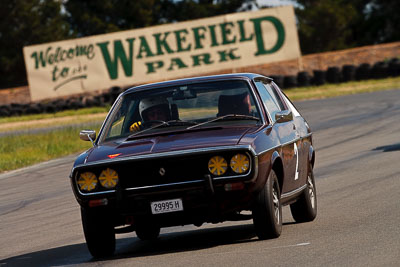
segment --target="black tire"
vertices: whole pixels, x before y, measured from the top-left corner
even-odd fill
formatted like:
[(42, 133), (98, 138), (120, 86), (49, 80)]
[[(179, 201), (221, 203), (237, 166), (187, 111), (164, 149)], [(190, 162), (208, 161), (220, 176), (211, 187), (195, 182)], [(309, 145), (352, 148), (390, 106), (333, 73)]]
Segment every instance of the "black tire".
[(81, 208), (82, 223), (87, 246), (89, 251), (93, 257), (97, 258), (101, 257), (105, 257), (113, 255), (115, 248), (115, 233), (114, 228), (112, 224), (108, 218), (107, 214), (92, 211), (89, 209), (85, 209)]
[(314, 70), (313, 73), (312, 84), (317, 85), (322, 85), (326, 83), (326, 72), (324, 71), (318, 70)]
[(272, 169), (270, 173), (264, 188), (260, 192), (257, 197), (253, 209), (253, 221), (255, 229), (256, 235), (261, 239), (276, 238), (280, 236), (282, 229), (282, 207), (280, 199), (280, 189), (277, 177), (275, 172)]
[(301, 71), (303, 72), (298, 72), (297, 79), (297, 84), (299, 87), (308, 86), (310, 85), (311, 77), (309, 73), (305, 71)]
[(329, 67), (326, 73), (326, 81), (329, 83), (339, 83), (341, 79), (341, 73), (339, 68), (337, 67)]
[(283, 89), (289, 89), (297, 86), (297, 77), (292, 75), (286, 75), (288, 76), (284, 76), (283, 87)]
[(157, 239), (160, 233), (160, 227), (154, 224), (150, 223), (139, 223), (136, 227), (136, 234), (138, 238), (144, 241), (149, 240), (153, 240)]
[(371, 78), (370, 76), (371, 68), (370, 64), (366, 63), (362, 63), (364, 64), (360, 64), (356, 69), (356, 73), (355, 74), (356, 80), (366, 80)]
[(290, 205), (291, 212), (293, 217), (295, 221), (299, 223), (304, 222), (308, 222), (312, 221), (316, 218), (317, 214), (317, 200), (315, 183), (312, 166), (310, 164), (309, 168), (307, 180), (307, 187), (303, 192), (298, 200), (294, 203)]
[(284, 82), (284, 77), (281, 75), (277, 75), (275, 76), (271, 76), (271, 77), (273, 80), (278, 86), (278, 87), (283, 88)]
[(344, 65), (342, 68), (342, 77), (344, 82), (352, 81), (355, 80), (356, 67), (353, 65)]

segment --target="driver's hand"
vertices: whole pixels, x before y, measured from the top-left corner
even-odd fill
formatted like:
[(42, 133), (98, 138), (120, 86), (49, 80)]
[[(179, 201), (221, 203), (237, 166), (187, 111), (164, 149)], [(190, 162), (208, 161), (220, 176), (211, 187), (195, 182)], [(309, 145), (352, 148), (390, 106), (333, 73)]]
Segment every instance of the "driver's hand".
[(142, 121), (140, 121), (133, 123), (130, 127), (130, 129), (129, 127), (130, 132), (135, 132), (140, 131), (141, 127), (140, 127), (142, 123), (140, 122)]

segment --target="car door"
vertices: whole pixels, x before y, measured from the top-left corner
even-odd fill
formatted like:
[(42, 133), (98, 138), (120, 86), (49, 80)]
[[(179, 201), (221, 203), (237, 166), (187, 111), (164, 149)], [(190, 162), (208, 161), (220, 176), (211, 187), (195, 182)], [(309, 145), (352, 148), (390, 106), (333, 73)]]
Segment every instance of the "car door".
[[(300, 183), (299, 181), (301, 171), (300, 170), (299, 148), (300, 142), (299, 136), (293, 119), (291, 111), (283, 101), (277, 90), (269, 83), (261, 81), (257, 81), (256, 84), (265, 108), (269, 115), (272, 125), (272, 131), (275, 131), (279, 139), (281, 147), (281, 155), (283, 163), (284, 172), (283, 185), (281, 189), (282, 194), (292, 191), (299, 187)], [(287, 116), (277, 121), (275, 116), (278, 114), (286, 114)]]
[[(311, 160), (309, 157), (309, 153), (312, 141), (312, 133), (310, 128), (307, 122), (298, 111), (291, 101), (283, 94), (281, 94), (288, 107), (292, 111), (293, 117), (293, 121), (295, 125), (299, 140), (297, 141), (297, 145), (299, 156), (299, 183), (300, 181), (299, 187), (305, 184), (307, 179), (309, 160)], [(273, 86), (277, 86), (274, 83)]]

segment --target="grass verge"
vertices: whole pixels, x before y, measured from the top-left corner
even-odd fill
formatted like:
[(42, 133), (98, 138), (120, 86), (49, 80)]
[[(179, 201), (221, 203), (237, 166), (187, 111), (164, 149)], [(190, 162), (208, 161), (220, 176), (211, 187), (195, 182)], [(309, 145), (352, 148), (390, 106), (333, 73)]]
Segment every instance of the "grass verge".
[(84, 116), (90, 114), (107, 113), (110, 108), (110, 106), (106, 106), (104, 107), (100, 107), (84, 108), (76, 110), (68, 110), (54, 113), (38, 114), (26, 115), (11, 117), (4, 117), (0, 118), (0, 125), (4, 123), (21, 122), (36, 120), (51, 119), (55, 118), (68, 117)]
[[(32, 165), (37, 163), (83, 151), (91, 147), (91, 142), (85, 142), (79, 139), (79, 132), (82, 128), (72, 127), (68, 127), (61, 130), (57, 130), (45, 133), (35, 134), (24, 134), (16, 136), (8, 136), (0, 137), (0, 173)], [(96, 129), (98, 131), (99, 127), (98, 125)]]
[(328, 84), (320, 86), (315, 86), (295, 88), (291, 89), (285, 90), (285, 92), (291, 100), (296, 101), (310, 99), (318, 99), (334, 97), (344, 95), (372, 92), (379, 91), (395, 89), (400, 89), (400, 77), (394, 77), (396, 78), (391, 78), (372, 80), (352, 82), (343, 83), (335, 84)]

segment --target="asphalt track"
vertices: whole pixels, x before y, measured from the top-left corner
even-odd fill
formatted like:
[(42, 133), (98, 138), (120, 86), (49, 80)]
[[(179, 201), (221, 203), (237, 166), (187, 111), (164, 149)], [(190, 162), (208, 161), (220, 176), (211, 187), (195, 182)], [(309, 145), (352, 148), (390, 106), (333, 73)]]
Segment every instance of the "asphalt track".
[(296, 224), (292, 218), (288, 207), (284, 207), (284, 224), (281, 238), (261, 241), (255, 237), (252, 221), (205, 225), (199, 228), (188, 226), (163, 229), (159, 240), (153, 242), (141, 241), (132, 233), (118, 236), (116, 255), (110, 258), (95, 261), (86, 249), (81, 226), (79, 208), (71, 192), (68, 175), (73, 161), (72, 156), (1, 175), (0, 180), (0, 266), (63, 266), (67, 265), (100, 266), (300, 266), (400, 266), (400, 90), (395, 90), (320, 100), (297, 102), (297, 106), (312, 127), (317, 154), (315, 171), (318, 201), (318, 215), (316, 220), (310, 223)]

